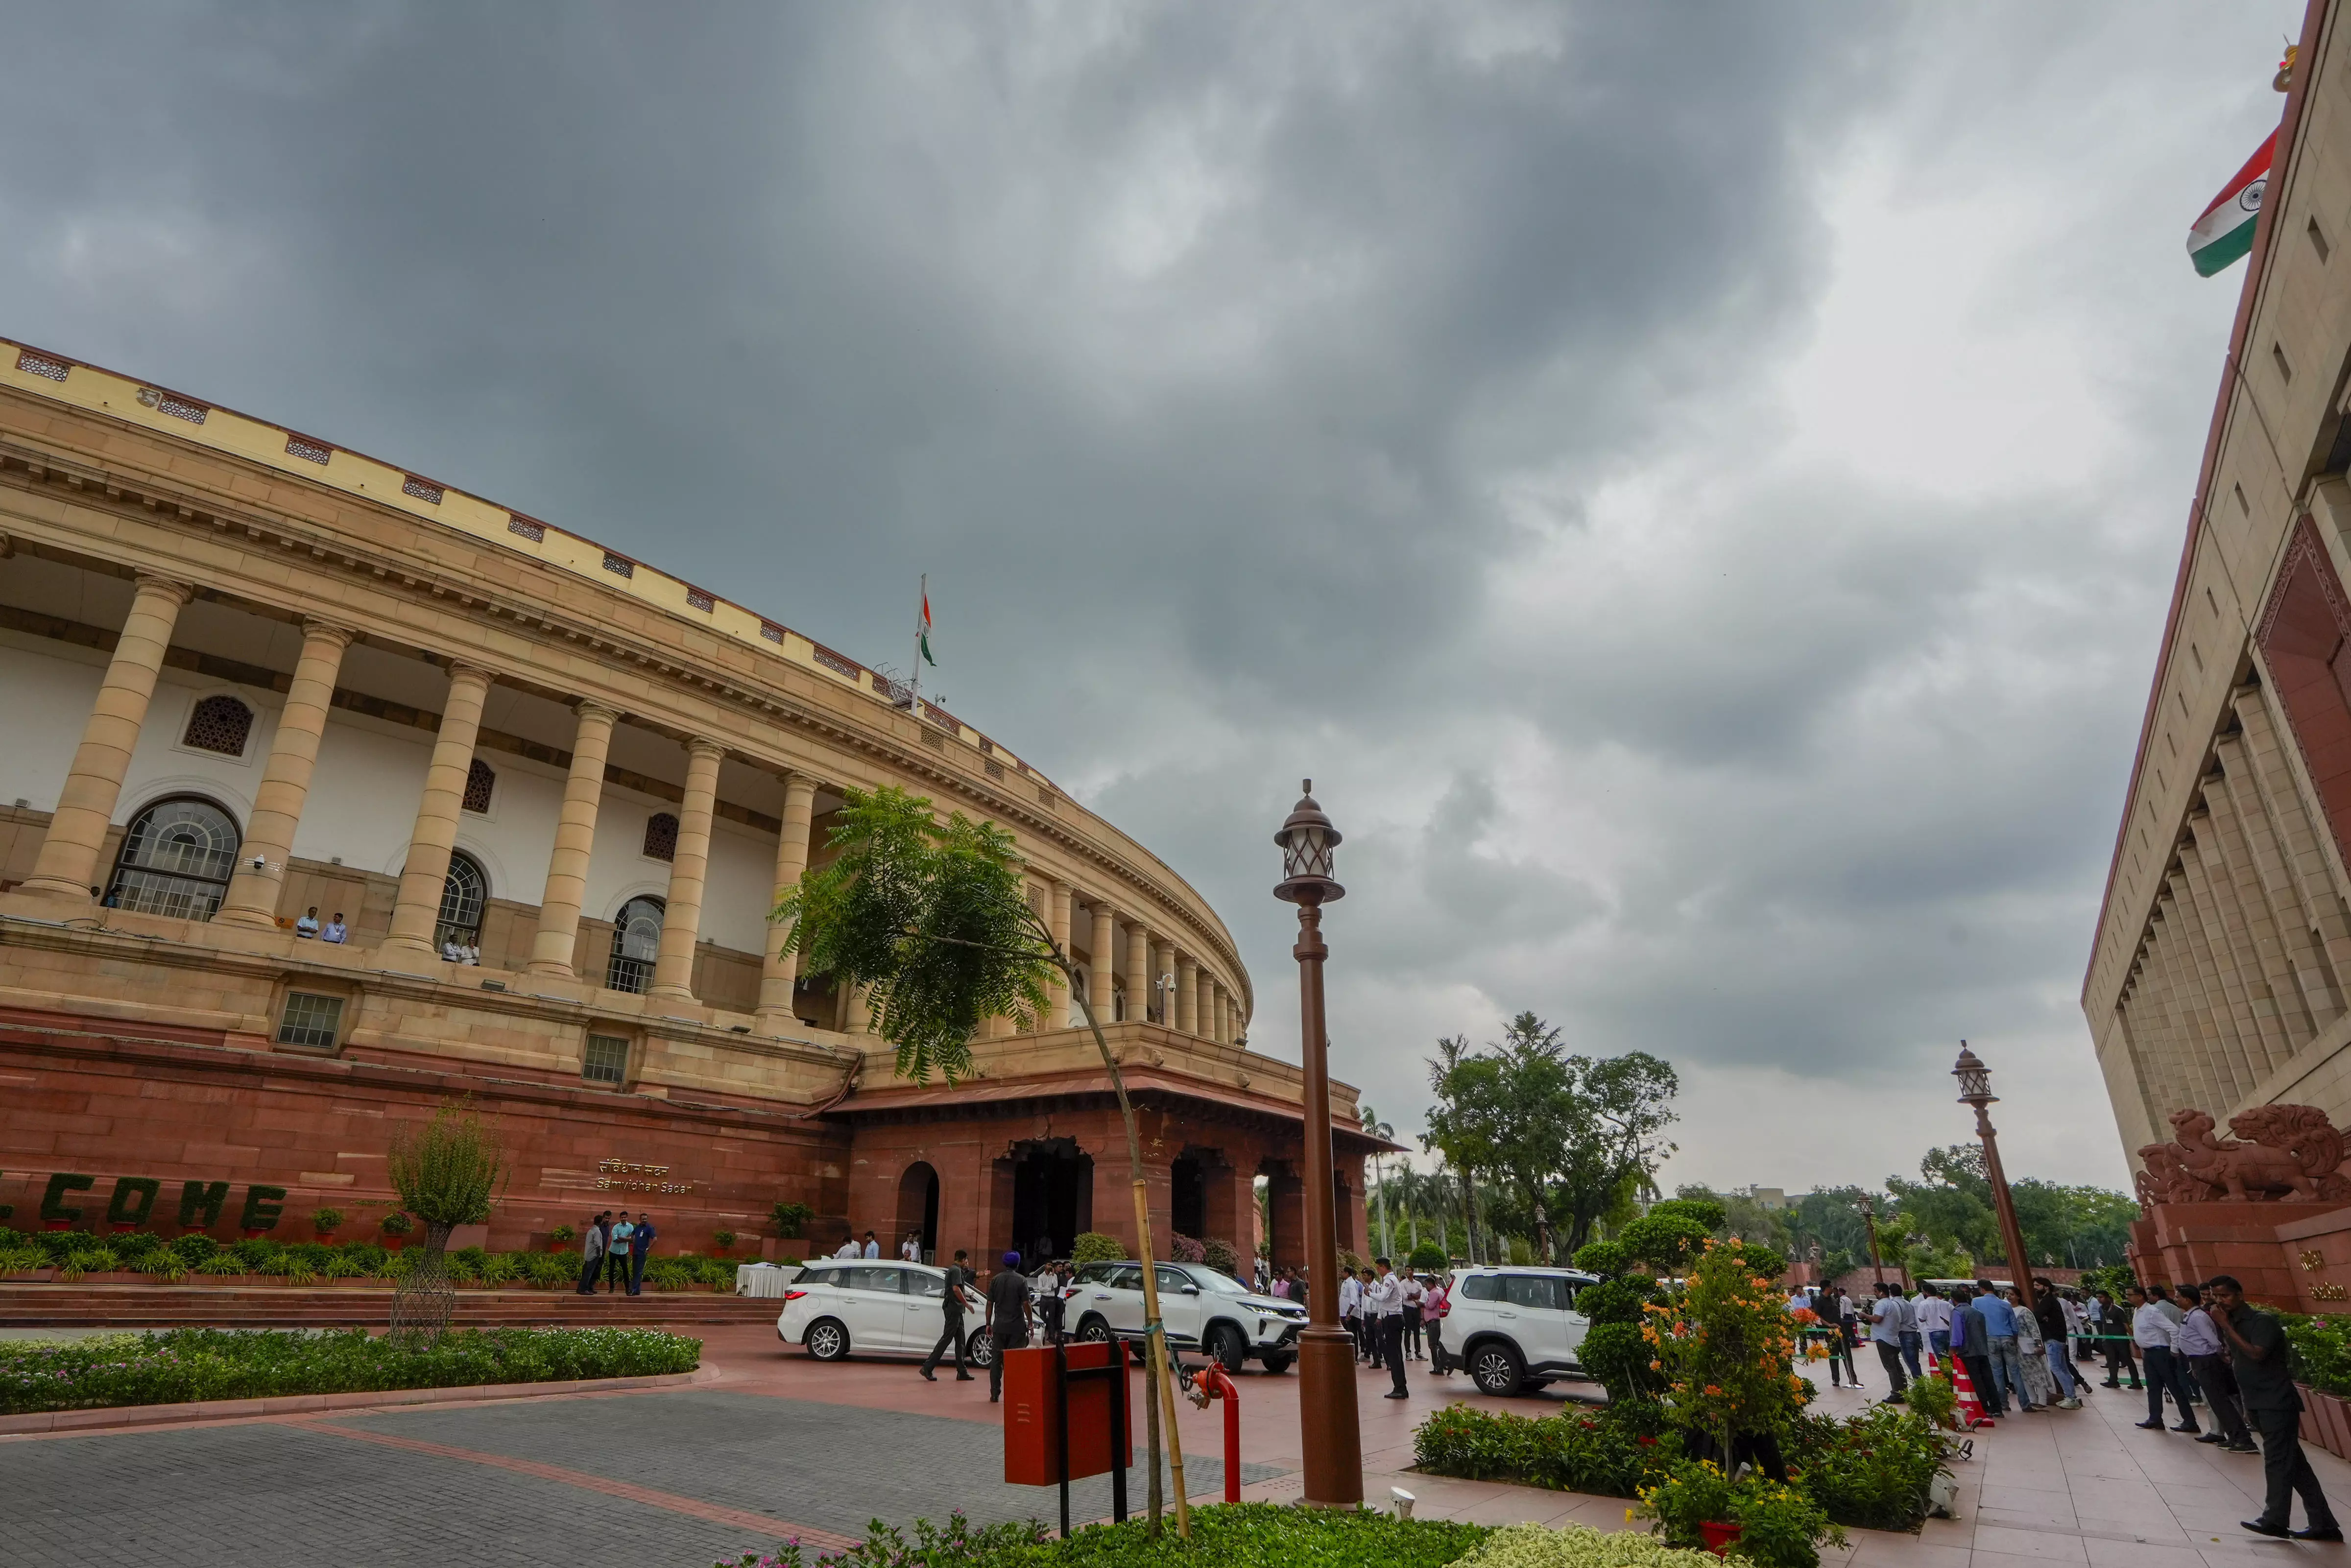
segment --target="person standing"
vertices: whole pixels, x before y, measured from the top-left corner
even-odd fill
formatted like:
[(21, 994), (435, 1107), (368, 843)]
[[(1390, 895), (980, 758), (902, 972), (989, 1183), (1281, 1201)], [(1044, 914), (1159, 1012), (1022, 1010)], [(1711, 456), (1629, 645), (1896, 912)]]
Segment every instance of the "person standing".
[(1876, 1299), (1872, 1306), (1870, 1337), (1890, 1384), (1886, 1403), (1905, 1403), (1907, 1381), (1901, 1355), (1901, 1335), (1906, 1305), (1891, 1285), (1880, 1280), (1876, 1286)]
[(1449, 1375), (1450, 1369), (1443, 1344), (1443, 1322), (1449, 1310), (1449, 1289), (1445, 1280), (1431, 1275), (1427, 1282), (1423, 1300), (1423, 1315), (1432, 1371), (1437, 1375)]
[(2132, 1309), (2131, 1325), (2134, 1341), (2145, 1363), (2149, 1418), (2137, 1425), (2145, 1429), (2164, 1429), (2163, 1398), (2169, 1392), (2182, 1418), (2171, 1429), (2192, 1434), (2200, 1430), (2187, 1395), (2184, 1364), (2176, 1359), (2172, 1349), (2179, 1332), (2170, 1318), (2142, 1287), (2134, 1285), (2126, 1291)]
[(859, 1259), (862, 1253), (851, 1231), (844, 1230), (842, 1241), (833, 1254), (835, 1258), (848, 1260)]
[(633, 1226), (626, 1211), (622, 1211), (611, 1228), (607, 1255), (606, 1293), (614, 1293), (625, 1285), (628, 1278)]
[(1369, 1353), (1370, 1366), (1374, 1370), (1384, 1369), (1385, 1350), (1371, 1296), (1372, 1287), (1379, 1277), (1373, 1268), (1367, 1266), (1360, 1270), (1362, 1295), (1361, 1315), (1364, 1342)]
[(2005, 1402), (1997, 1385), (1990, 1357), (1988, 1327), (1970, 1286), (1954, 1287), (1950, 1336), (1953, 1353), (1966, 1369), (1986, 1415), (1996, 1417), (2006, 1415)]
[(2121, 1387), (2120, 1376), (2127, 1371), (2130, 1389), (2137, 1392), (2142, 1386), (2129, 1317), (2107, 1291), (2098, 1291), (2095, 1298), (2097, 1333), (2105, 1350), (2106, 1375), (2102, 1386)]
[(909, 1231), (902, 1242), (900, 1252), (900, 1260), (918, 1264), (921, 1260), (921, 1233)]
[(881, 1256), (881, 1250), (875, 1232), (870, 1228), (865, 1234), (865, 1239), (862, 1255), (865, 1260), (878, 1260)]
[(1032, 1291), (1042, 1342), (1049, 1346), (1062, 1343), (1065, 1301), (1062, 1292), (1065, 1279), (1064, 1265), (1053, 1260), (1040, 1269), (1033, 1282)]
[(1403, 1291), (1403, 1331), (1405, 1354), (1408, 1359), (1425, 1359), (1422, 1348), (1423, 1305), (1426, 1290), (1418, 1279), (1408, 1272), (1399, 1275)]
[(582, 1239), (583, 1265), (576, 1292), (582, 1295), (591, 1295), (601, 1270), (602, 1260), (607, 1243), (606, 1229), (607, 1215), (598, 1214), (586, 1228)]
[(1910, 1379), (1914, 1381), (1923, 1376), (1920, 1356), (1923, 1346), (1923, 1338), (1913, 1302), (1904, 1294), (1898, 1281), (1892, 1289), (1892, 1299), (1900, 1311), (1899, 1343), (1901, 1358)]
[(343, 913), (337, 911), (322, 931), (321, 939), (328, 944), (341, 945), (347, 943), (348, 932)]
[[(2229, 1343), (2232, 1369), (2249, 1419), (2260, 1435), (2266, 1487), (2265, 1505), (2259, 1518), (2242, 1525), (2257, 1534), (2338, 1542), (2344, 1538), (2314, 1469), (2301, 1448), (2298, 1431), (2302, 1403), (2289, 1369), (2287, 1345), (2278, 1319), (2246, 1303), (2239, 1281), (2222, 1274), (2206, 1282), (2210, 1318)], [(2292, 1497), (2300, 1494), (2308, 1523), (2303, 1531), (2290, 1531)]]
[(630, 1265), (628, 1294), (640, 1296), (646, 1261), (658, 1233), (651, 1214), (640, 1211), (630, 1239)]
[(2174, 1354), (2185, 1360), (2189, 1374), (2201, 1388), (2218, 1429), (2199, 1435), (2198, 1443), (2227, 1446), (2230, 1452), (2249, 1453), (2256, 1451), (2249, 1432), (2223, 1337), (2197, 1286), (2181, 1286), (2179, 1294), (2187, 1310), (2173, 1343)]
[(1392, 1375), (1393, 1388), (1384, 1397), (1393, 1399), (1409, 1398), (1404, 1364), (1403, 1333), (1404, 1292), (1402, 1280), (1393, 1272), (1390, 1260), (1383, 1256), (1374, 1260), (1376, 1275), (1365, 1290), (1364, 1303), (1367, 1324), (1375, 1333), (1379, 1352)]
[(2017, 1345), (2014, 1311), (1985, 1280), (1978, 1279), (1971, 1307), (1983, 1319), (1987, 1341), (1986, 1356), (1998, 1386), (2002, 1406), (2013, 1402), (2022, 1413), (2034, 1409), (2024, 1385)]
[(1952, 1350), (1950, 1329), (1952, 1311), (1951, 1302), (1931, 1283), (1922, 1283), (1913, 1302), (1914, 1316), (1924, 1337), (1926, 1349), (1939, 1362), (1948, 1361)]
[(919, 1371), (924, 1379), (935, 1382), (935, 1372), (943, 1355), (952, 1347), (958, 1382), (974, 1380), (967, 1366), (963, 1324), (965, 1309), (964, 1290), (973, 1282), (966, 1250), (956, 1249), (950, 1267), (945, 1272), (945, 1292), (942, 1303), (943, 1331)]
[[(2022, 1291), (2012, 1286), (2005, 1298), (2011, 1307), (2015, 1327), (2018, 1361), (2017, 1375), (2023, 1408), (2040, 1410), (2050, 1408), (2057, 1403), (2060, 1390), (2047, 1361), (2046, 1347), (2036, 1315), (2022, 1303)], [(2078, 1408), (2078, 1401), (2070, 1407)]]
[(1359, 1363), (1365, 1358), (1366, 1351), (1362, 1315), (1362, 1285), (1352, 1270), (1343, 1270), (1338, 1287), (1338, 1308), (1342, 1324), (1350, 1335)]
[(1029, 1281), (1019, 1271), (1019, 1253), (1009, 1250), (1003, 1255), (1001, 1268), (990, 1279), (986, 1291), (993, 1351), (989, 1364), (990, 1403), (999, 1402), (1006, 1351), (1025, 1346), (1029, 1341)]
[(2079, 1382), (2072, 1365), (2068, 1317), (2056, 1288), (2046, 1279), (2035, 1279), (2032, 1315), (2043, 1341), (2043, 1354), (2053, 1379), (2059, 1408), (2080, 1408)]

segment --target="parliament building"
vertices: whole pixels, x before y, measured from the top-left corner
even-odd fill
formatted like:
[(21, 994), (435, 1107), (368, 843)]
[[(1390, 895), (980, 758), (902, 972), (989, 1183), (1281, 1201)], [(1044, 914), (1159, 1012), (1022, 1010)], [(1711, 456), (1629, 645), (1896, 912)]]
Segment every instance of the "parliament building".
[[(313, 1208), (343, 1209), (349, 1238), (392, 1208), (384, 1162), (392, 1129), (460, 1099), (496, 1120), (516, 1167), (484, 1241), (520, 1249), (601, 1208), (653, 1208), (669, 1246), (699, 1247), (716, 1230), (770, 1239), (776, 1203), (806, 1204), (818, 1243), (847, 1228), (985, 1253), (1097, 1229), (1132, 1239), (1129, 1157), (1100, 1056), (1064, 993), (1029, 1032), (991, 1019), (964, 1082), (901, 1082), (858, 997), (799, 970), (767, 913), (825, 849), (842, 789), (895, 784), (1014, 832), (1040, 908), (1076, 961), (1142, 1115), (1155, 1233), (1270, 1244), (1277, 1261), (1302, 1262), (1301, 1073), (1247, 1046), (1257, 996), (1223, 921), (1179, 874), (998, 740), (777, 620), (546, 521), (299, 431), (29, 345), (0, 342), (0, 1202), (10, 1224), (260, 1228), (307, 1239)], [(1350, 1087), (1334, 1083), (1341, 1245), (1362, 1244), (1364, 1136)]]

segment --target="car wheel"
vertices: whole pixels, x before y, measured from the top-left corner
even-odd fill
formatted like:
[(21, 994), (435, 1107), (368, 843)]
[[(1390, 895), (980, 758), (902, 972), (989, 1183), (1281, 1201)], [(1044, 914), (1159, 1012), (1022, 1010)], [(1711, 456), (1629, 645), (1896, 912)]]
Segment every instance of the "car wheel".
[(1229, 1323), (1218, 1323), (1210, 1328), (1206, 1345), (1207, 1353), (1230, 1375), (1243, 1371), (1247, 1357), (1247, 1343), (1239, 1330)]
[(1517, 1393), (1524, 1375), (1522, 1360), (1514, 1348), (1504, 1342), (1493, 1341), (1480, 1345), (1469, 1357), (1469, 1369), (1473, 1381), (1481, 1392), (1496, 1397)]
[(1100, 1343), (1108, 1341), (1113, 1335), (1104, 1319), (1090, 1314), (1081, 1321), (1074, 1337), (1081, 1342)]
[(1263, 1357), (1261, 1363), (1262, 1369), (1268, 1375), (1280, 1375), (1287, 1373), (1294, 1363), (1295, 1354), (1289, 1352), (1282, 1352), (1269, 1354)]
[(993, 1364), (995, 1351), (991, 1330), (984, 1328), (973, 1333), (967, 1343), (967, 1358), (972, 1365), (985, 1369)]
[(804, 1345), (814, 1359), (829, 1362), (844, 1359), (850, 1351), (850, 1337), (844, 1325), (835, 1319), (824, 1318), (812, 1323), (804, 1337)]

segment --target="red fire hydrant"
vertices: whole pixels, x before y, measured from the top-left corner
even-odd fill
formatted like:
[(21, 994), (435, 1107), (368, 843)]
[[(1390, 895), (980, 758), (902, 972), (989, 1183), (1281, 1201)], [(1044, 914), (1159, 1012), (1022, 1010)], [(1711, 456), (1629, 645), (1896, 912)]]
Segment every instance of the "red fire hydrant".
[(1219, 1365), (1211, 1364), (1196, 1372), (1187, 1372), (1184, 1378), (1187, 1396), (1200, 1408), (1206, 1408), (1213, 1397), (1225, 1401), (1224, 1500), (1228, 1503), (1240, 1502), (1241, 1473), (1238, 1387)]

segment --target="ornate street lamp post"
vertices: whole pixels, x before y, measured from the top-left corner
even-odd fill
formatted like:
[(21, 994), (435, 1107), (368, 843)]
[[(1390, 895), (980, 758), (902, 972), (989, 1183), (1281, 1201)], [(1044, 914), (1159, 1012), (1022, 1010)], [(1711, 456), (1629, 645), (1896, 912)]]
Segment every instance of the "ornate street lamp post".
[(1998, 1100), (1990, 1091), (1990, 1071), (1964, 1042), (1953, 1073), (1962, 1087), (1959, 1101), (1973, 1107), (1985, 1157), (1986, 1173), (1991, 1190), (2005, 1251), (2018, 1292), (2026, 1307), (2034, 1305), (2030, 1266), (1997, 1146), (1996, 1134), (1987, 1115), (1988, 1106)]
[(1274, 890), (1277, 897), (1298, 905), (1299, 938), (1292, 951), (1301, 971), (1304, 1202), (1310, 1286), (1310, 1322), (1301, 1334), (1299, 1370), (1304, 1475), (1303, 1501), (1315, 1506), (1353, 1507), (1363, 1501), (1362, 1464), (1353, 1344), (1338, 1322), (1333, 1163), (1323, 991), (1323, 963), (1328, 952), (1320, 931), (1322, 904), (1343, 897), (1344, 890), (1333, 878), (1333, 852), (1343, 838), (1311, 796), (1311, 781), (1274, 840), (1283, 852), (1284, 877)]

